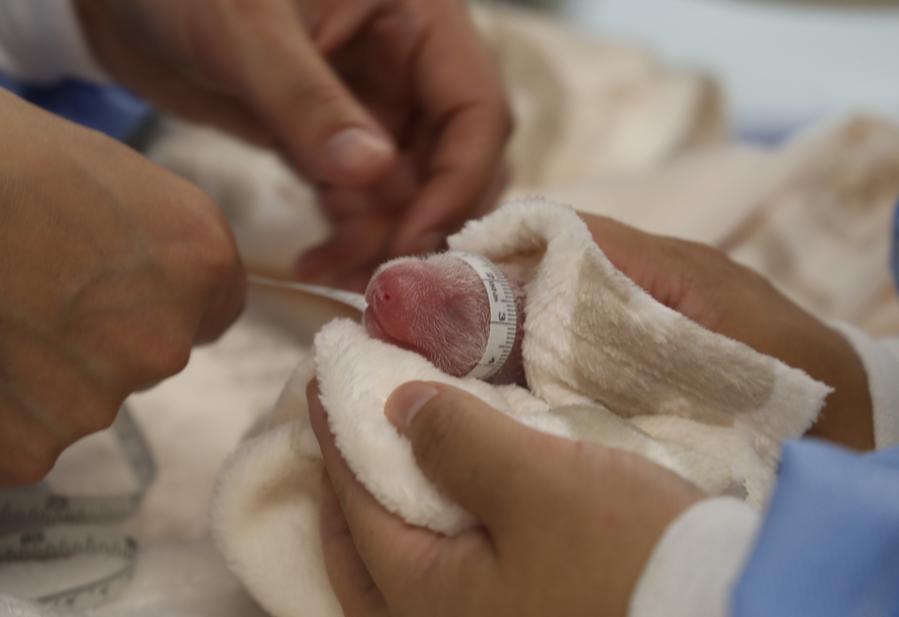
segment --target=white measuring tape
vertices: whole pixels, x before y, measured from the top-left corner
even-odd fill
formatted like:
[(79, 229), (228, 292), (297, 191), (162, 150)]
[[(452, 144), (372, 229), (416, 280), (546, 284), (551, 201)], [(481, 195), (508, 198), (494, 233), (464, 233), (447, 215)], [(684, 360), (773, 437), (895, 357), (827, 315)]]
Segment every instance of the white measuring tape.
[(288, 281), (251, 273), (247, 277), (249, 283), (278, 290), (290, 290), (325, 298), (347, 305), (361, 312), (366, 311), (367, 305), (364, 295), (335, 288), (325, 286)]
[(155, 477), (156, 467), (148, 447), (127, 407), (122, 407), (112, 428), (130, 468), (137, 480), (138, 486), (134, 492), (120, 495), (100, 496), (68, 496), (24, 490), (0, 490), (0, 529), (17, 531), (0, 536), (0, 565), (29, 561), (56, 560), (85, 555), (99, 555), (112, 558), (116, 563), (115, 567), (99, 574), (89, 582), (48, 592), (28, 599), (55, 606), (80, 609), (94, 606), (110, 598), (130, 580), (134, 570), (137, 554), (137, 544), (131, 537), (99, 524), (122, 521), (136, 510), (147, 488)]
[(518, 326), (518, 311), (513, 288), (504, 273), (489, 260), (477, 254), (453, 251), (449, 253), (465, 262), (475, 271), (483, 283), (489, 301), (489, 334), (482, 357), (468, 375), (484, 380), (490, 379), (502, 369), (511, 354), (517, 334)]

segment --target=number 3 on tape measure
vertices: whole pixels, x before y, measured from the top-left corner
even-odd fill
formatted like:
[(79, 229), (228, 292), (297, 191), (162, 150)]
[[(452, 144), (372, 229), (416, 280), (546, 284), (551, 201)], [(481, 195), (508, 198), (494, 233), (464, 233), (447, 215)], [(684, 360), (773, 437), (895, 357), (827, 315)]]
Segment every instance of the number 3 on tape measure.
[(482, 256), (464, 252), (451, 252), (451, 254), (461, 259), (475, 271), (483, 283), (488, 298), (490, 318), (488, 338), (482, 357), (469, 375), (486, 381), (497, 374), (505, 364), (511, 354), (513, 344), (517, 334), (518, 323), (517, 306), (512, 287), (504, 273), (491, 262)]

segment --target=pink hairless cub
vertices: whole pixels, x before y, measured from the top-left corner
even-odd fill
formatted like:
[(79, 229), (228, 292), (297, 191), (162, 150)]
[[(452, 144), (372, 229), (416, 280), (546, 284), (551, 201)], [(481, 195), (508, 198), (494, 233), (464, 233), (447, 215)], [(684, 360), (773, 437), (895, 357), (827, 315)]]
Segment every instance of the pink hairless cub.
[[(441, 253), (422, 258), (401, 258), (384, 264), (373, 276), (366, 291), (367, 310), (364, 315), (364, 323), (370, 336), (420, 354), (446, 373), (459, 377), (486, 372), (483, 378), (494, 384), (525, 383), (521, 350), (524, 316), (523, 305), (524, 295), (522, 283), (501, 267), (483, 258), (452, 253)], [(514, 299), (514, 313), (508, 316), (515, 324), (497, 328), (497, 320), (507, 317), (495, 301), (491, 304), (484, 278), (495, 276), (506, 281)], [(509, 347), (505, 361), (492, 350)], [(498, 362), (495, 367), (489, 365), (495, 358)], [(482, 270), (480, 274), (476, 269), (479, 263)], [(494, 332), (491, 340), (491, 320)]]

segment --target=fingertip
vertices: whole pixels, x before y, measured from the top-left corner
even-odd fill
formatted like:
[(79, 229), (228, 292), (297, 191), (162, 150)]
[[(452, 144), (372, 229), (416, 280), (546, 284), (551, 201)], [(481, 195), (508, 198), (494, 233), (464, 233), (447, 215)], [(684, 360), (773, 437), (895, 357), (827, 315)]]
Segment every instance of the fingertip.
[(323, 149), (324, 165), (330, 180), (338, 186), (353, 187), (368, 186), (384, 176), (396, 162), (396, 150), (393, 144), (385, 137), (369, 129), (358, 127), (350, 127), (338, 131), (327, 140)]

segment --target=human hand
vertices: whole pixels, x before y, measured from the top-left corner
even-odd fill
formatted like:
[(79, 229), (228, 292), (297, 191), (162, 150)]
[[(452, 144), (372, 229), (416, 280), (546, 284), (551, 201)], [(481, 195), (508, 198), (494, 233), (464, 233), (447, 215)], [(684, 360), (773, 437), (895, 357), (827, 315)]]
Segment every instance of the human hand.
[(256, 0), (76, 0), (85, 32), (99, 61), (113, 77), (167, 109), (195, 120), (215, 125), (278, 149), (300, 173), (315, 183), (336, 230), (330, 241), (307, 254), (297, 269), (304, 279), (363, 287), (376, 264), (391, 256), (435, 250), (456, 226), (488, 205), (499, 191), (501, 154), (511, 127), (502, 86), (468, 16), (466, 3), (458, 0)]
[(0, 411), (0, 485), (35, 483), (49, 471), (61, 451), (80, 437), (110, 425), (125, 397), (183, 369), (194, 342), (215, 339), (235, 318), (243, 305), (244, 278), (230, 232), (216, 207), (203, 193), (123, 146), (34, 108), (0, 89), (0, 137), (6, 154), (0, 162)]
[(858, 449), (874, 448), (872, 411), (866, 372), (856, 352), (844, 337), (788, 299), (763, 277), (731, 260), (722, 252), (702, 244), (646, 233), (604, 217), (581, 213), (596, 242), (615, 266), (656, 299), (706, 328), (742, 342), (760, 352), (772, 356), (835, 388), (818, 420), (808, 434)]
[(307, 391), (311, 421), (322, 450), (326, 471), (322, 484), (321, 533), (326, 566), (338, 599), (347, 617), (398, 616), (461, 617), (625, 615), (634, 586), (660, 534), (680, 514), (704, 495), (678, 476), (634, 454), (539, 433), (499, 413), (475, 397), (445, 385), (415, 382), (399, 387), (387, 402), (386, 415), (410, 441), (418, 464), (438, 489), (472, 513), (482, 525), (451, 538), (408, 525), (382, 508), (350, 472), (335, 445), (314, 382)]

